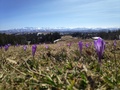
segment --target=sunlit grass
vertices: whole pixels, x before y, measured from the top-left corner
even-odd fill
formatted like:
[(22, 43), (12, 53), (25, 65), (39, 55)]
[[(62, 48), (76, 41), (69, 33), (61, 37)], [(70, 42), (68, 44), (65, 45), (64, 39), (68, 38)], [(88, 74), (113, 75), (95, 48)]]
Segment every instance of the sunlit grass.
[[(70, 47), (70, 48), (66, 45), (70, 42), (67, 42), (63, 41), (55, 44), (47, 44), (49, 48), (45, 48), (45, 44), (37, 45), (37, 49), (34, 57), (33, 59), (32, 52), (32, 45), (28, 45), (26, 51), (24, 51), (23, 46), (13, 47), (15, 46), (10, 46), (8, 50), (6, 52), (3, 47), (1, 50), (0, 48), (0, 90), (42, 90), (40, 89), (46, 90), (50, 89), (55, 90), (77, 90), (84, 89), (88, 90), (99, 89), (101, 90), (120, 89), (120, 41), (117, 41), (116, 51), (115, 49), (114, 51), (113, 41), (105, 41), (107, 42), (104, 54), (102, 59), (102, 63), (101, 67), (99, 67), (98, 62), (98, 58), (94, 48), (93, 41), (89, 40), (82, 40), (84, 45), (83, 48), (82, 53), (81, 55), (78, 46), (78, 42), (73, 42)], [(92, 42), (92, 44), (90, 47), (86, 48), (85, 43), (87, 42)], [(115, 55), (116, 56), (116, 60), (117, 64), (115, 64)], [(117, 79), (116, 76), (116, 69), (117, 71)]]

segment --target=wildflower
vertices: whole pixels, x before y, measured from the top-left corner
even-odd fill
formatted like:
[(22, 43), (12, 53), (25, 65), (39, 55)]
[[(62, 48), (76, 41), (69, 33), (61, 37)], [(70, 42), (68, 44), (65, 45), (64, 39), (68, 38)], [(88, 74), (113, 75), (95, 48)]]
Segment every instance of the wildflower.
[(10, 45), (12, 44), (8, 44), (8, 47), (12, 46)]
[(26, 51), (27, 47), (25, 44), (23, 47), (24, 51)]
[(80, 53), (82, 53), (82, 50), (83, 44), (81, 40), (78, 44), (79, 45)]
[(89, 43), (87, 43), (84, 45), (88, 48), (89, 47)]
[(46, 44), (45, 47), (47, 50), (49, 48)]
[(7, 51), (9, 47), (10, 46), (6, 45), (4, 47), (5, 51)]
[(98, 40), (96, 40), (95, 39), (94, 44), (98, 57), (98, 60), (100, 64), (101, 62), (101, 61), (105, 47), (105, 43), (102, 38), (98, 38)]
[(33, 57), (34, 57), (36, 50), (37, 46), (35, 45), (33, 45), (32, 48), (32, 53)]
[(113, 45), (114, 43), (114, 47), (116, 47), (117, 43), (116, 44), (116, 40), (115, 38)]

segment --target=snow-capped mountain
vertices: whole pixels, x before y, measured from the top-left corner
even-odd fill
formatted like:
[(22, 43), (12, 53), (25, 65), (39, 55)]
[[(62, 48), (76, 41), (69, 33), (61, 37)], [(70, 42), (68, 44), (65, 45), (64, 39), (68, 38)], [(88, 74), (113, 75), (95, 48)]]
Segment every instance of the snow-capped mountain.
[(106, 31), (106, 32), (110, 30), (113, 31), (111, 30), (116, 30), (120, 29), (120, 28), (85, 28), (87, 27), (79, 28), (71, 28), (61, 27), (51, 28), (47, 27), (45, 28), (41, 27), (43, 28), (33, 27), (25, 27), (23, 28), (17, 28), (6, 30), (1, 30), (0, 33), (13, 34), (18, 34), (31, 33), (46, 32), (93, 32)]

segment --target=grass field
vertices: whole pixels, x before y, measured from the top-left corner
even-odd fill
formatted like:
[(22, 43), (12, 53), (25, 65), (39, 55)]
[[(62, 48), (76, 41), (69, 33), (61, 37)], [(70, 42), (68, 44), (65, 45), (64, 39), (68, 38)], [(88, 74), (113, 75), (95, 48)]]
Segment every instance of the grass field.
[[(115, 49), (112, 40), (106, 41), (105, 40), (106, 44), (101, 66), (99, 66), (98, 59), (98, 57), (95, 50), (93, 40), (92, 40), (91, 40), (69, 39), (71, 40), (63, 41), (59, 42), (55, 44), (41, 44), (37, 45), (37, 49), (34, 58), (32, 55), (32, 45), (27, 45), (27, 47), (26, 51), (23, 50), (23, 46), (22, 45), (16, 46), (10, 46), (8, 50), (6, 51), (5, 52), (4, 48), (0, 49), (0, 90), (109, 90), (113, 89), (116, 90), (120, 90), (120, 40), (117, 40), (117, 44)], [(83, 41), (84, 47), (83, 45), (82, 53), (81, 55), (78, 46), (78, 41)], [(87, 47), (86, 48), (85, 44), (91, 42), (91, 46)], [(68, 46), (68, 42), (69, 44), (71, 41), (71, 46)], [(45, 47), (47, 46), (48, 48)]]

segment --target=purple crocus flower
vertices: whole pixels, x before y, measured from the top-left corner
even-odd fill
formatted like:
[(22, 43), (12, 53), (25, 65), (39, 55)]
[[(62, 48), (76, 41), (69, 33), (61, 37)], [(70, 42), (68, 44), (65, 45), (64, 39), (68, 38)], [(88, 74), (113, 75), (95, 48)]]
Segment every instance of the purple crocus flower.
[(101, 61), (105, 47), (105, 44), (103, 39), (102, 38), (98, 38), (98, 40), (96, 40), (95, 39), (94, 44), (98, 57), (99, 62), (101, 65)]
[(12, 44), (8, 44), (8, 47), (12, 46), (10, 45)]
[(68, 43), (67, 45), (70, 49), (71, 44), (72, 43)]
[(32, 53), (33, 57), (34, 57), (36, 50), (37, 46), (36, 45), (32, 45)]
[(82, 41), (79, 41), (78, 45), (80, 50), (80, 53), (82, 53), (82, 49), (83, 45)]
[(27, 47), (25, 44), (23, 47), (24, 51), (26, 51)]
[(6, 45), (4, 47), (5, 51), (7, 51), (9, 47), (10, 46)]
[(45, 45), (45, 48), (48, 49), (49, 48), (48, 45)]
[(89, 43), (87, 43), (84, 45), (88, 48), (89, 47)]
[(117, 43), (116, 44), (116, 40), (115, 38), (113, 45), (114, 43), (114, 47), (116, 47)]

